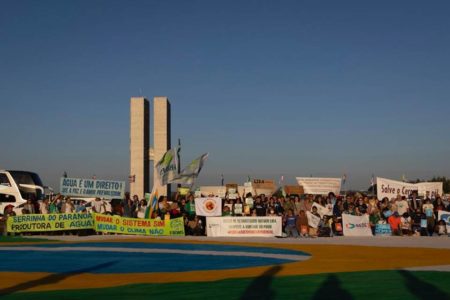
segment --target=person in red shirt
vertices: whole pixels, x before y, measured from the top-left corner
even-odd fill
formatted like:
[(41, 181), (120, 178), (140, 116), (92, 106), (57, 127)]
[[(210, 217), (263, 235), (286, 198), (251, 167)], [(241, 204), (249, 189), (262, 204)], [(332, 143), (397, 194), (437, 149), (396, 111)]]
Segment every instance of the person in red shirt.
[(395, 213), (388, 218), (388, 222), (390, 225), (392, 232), (393, 235), (397, 236), (401, 235), (401, 219), (398, 213), (399, 212), (393, 212)]

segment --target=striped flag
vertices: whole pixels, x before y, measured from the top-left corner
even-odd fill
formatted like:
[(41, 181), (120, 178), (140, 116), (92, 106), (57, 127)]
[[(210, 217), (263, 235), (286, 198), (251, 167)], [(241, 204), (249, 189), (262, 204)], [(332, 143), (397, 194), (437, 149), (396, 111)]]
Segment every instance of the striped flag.
[(154, 185), (152, 191), (152, 192), (150, 195), (145, 212), (145, 219), (151, 219), (153, 212), (156, 210), (158, 202), (158, 192), (156, 188), (156, 185)]

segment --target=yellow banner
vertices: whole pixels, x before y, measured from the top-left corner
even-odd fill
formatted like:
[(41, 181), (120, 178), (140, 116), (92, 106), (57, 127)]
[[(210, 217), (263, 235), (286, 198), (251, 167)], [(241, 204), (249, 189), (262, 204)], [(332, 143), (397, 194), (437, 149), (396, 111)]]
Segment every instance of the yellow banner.
[(68, 230), (91, 229), (94, 227), (93, 219), (91, 214), (81, 213), (66, 213), (62, 214), (28, 214), (17, 216), (8, 217), (7, 222), (7, 232), (36, 232), (57, 231)]
[(94, 218), (94, 230), (98, 232), (116, 233), (125, 234), (140, 235), (163, 236), (185, 236), (183, 217), (169, 220), (144, 219), (128, 218), (112, 215), (93, 214)]

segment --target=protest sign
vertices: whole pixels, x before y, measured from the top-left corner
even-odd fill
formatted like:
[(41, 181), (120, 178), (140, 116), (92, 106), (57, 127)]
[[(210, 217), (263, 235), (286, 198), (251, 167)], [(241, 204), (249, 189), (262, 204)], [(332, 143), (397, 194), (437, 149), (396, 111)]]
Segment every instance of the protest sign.
[(307, 211), (306, 214), (307, 214), (308, 224), (310, 226), (313, 228), (318, 228), (320, 222), (320, 218), (312, 214), (311, 212)]
[(282, 221), (281, 217), (208, 217), (206, 221), (207, 236), (218, 237), (230, 236), (241, 237), (268, 237), (281, 236), (282, 232)]
[(339, 195), (341, 187), (341, 178), (326, 178), (304, 177), (296, 177), (297, 182), (303, 189), (305, 194), (326, 195), (332, 191), (335, 195)]
[(195, 200), (195, 204), (196, 214), (200, 216), (221, 216), (222, 214), (222, 199), (218, 197), (211, 197), (207, 198), (196, 198)]
[(84, 213), (65, 213), (61, 214), (27, 214), (8, 217), (7, 222), (7, 232), (41, 232), (54, 231), (69, 230), (92, 229), (94, 227), (92, 215)]
[(298, 185), (285, 185), (284, 188), (284, 192), (285, 190), (286, 195), (300, 195), (304, 194), (304, 192), (303, 187), (302, 187)]
[(229, 193), (236, 193), (238, 190), (238, 184), (232, 183), (227, 183), (225, 189), (226, 187), (226, 192)]
[(179, 187), (178, 190), (179, 195), (184, 196), (190, 193), (190, 188), (186, 187)]
[(343, 224), (343, 232), (344, 236), (372, 236), (372, 234), (369, 221), (369, 216), (367, 215), (359, 216), (355, 216), (347, 214), (342, 214)]
[(243, 213), (243, 204), (241, 203), (235, 203), (234, 206), (234, 214), (237, 215), (242, 215)]
[(94, 179), (70, 178), (66, 178), (62, 177), (60, 181), (60, 191), (61, 195), (72, 196), (94, 198), (98, 197), (101, 198), (106, 198), (110, 199), (115, 198), (124, 198), (125, 190), (125, 181), (98, 180)]
[(274, 180), (260, 179), (254, 179), (252, 182), (252, 187), (255, 189), (262, 189), (273, 190), (276, 188)]
[(391, 236), (392, 234), (391, 228), (389, 224), (376, 224), (375, 227), (375, 235), (378, 236)]
[(317, 211), (321, 217), (326, 216), (332, 216), (333, 214), (332, 210), (332, 206), (330, 205), (329, 207), (325, 207), (315, 202), (312, 205), (312, 207), (316, 207), (317, 209)]
[(168, 220), (144, 219), (126, 218), (115, 215), (107, 215), (97, 214), (93, 214), (95, 231), (99, 232), (114, 233), (140, 235), (163, 236), (185, 236), (183, 219), (182, 217), (174, 219)]
[(226, 189), (224, 188), (220, 188), (219, 190), (218, 188), (217, 196), (221, 198), (225, 198), (226, 196)]
[(438, 213), (438, 219), (439, 221), (442, 220), (444, 221), (446, 225), (447, 233), (450, 234), (450, 212), (439, 210)]

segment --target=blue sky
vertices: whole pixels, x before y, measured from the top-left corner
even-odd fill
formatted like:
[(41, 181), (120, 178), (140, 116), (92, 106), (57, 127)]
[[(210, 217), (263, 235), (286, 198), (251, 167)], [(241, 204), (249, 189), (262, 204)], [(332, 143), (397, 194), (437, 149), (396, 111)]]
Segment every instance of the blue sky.
[(45, 182), (58, 189), (60, 175), (66, 170), (72, 177), (89, 177), (96, 173), (98, 178), (126, 180), (129, 172), (129, 97), (142, 94), (150, 98), (159, 95), (169, 96), (172, 106), (172, 125), (173, 143), (182, 138), (183, 165), (204, 152), (210, 152), (209, 158), (198, 184), (219, 184), (222, 172), (226, 181), (244, 182), (245, 177), (278, 179), (283, 173), (286, 183), (295, 183), (294, 176), (348, 176), (348, 188), (367, 188), (372, 174), (399, 180), (404, 173), (409, 178), (429, 178), (436, 174), (450, 176), (449, 116), (450, 112), (450, 3), (446, 1), (150, 1), (2, 1), (0, 5), (0, 125), (2, 129), (0, 168), (33, 170), (39, 173)]

